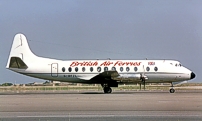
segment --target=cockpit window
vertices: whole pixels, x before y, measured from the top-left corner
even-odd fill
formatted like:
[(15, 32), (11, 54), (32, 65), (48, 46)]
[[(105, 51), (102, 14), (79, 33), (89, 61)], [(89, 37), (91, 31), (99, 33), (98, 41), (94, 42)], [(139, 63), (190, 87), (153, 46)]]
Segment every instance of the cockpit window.
[(176, 67), (180, 67), (183, 66), (179, 63), (180, 64), (175, 64)]
[(177, 63), (175, 64), (171, 63), (169, 64), (173, 65), (177, 67), (181, 67), (183, 65), (181, 63)]

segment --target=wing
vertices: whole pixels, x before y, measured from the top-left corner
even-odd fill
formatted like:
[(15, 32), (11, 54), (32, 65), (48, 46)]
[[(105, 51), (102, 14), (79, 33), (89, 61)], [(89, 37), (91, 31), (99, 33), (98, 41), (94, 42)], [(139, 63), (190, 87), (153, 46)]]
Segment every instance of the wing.
[(118, 77), (119, 75), (120, 74), (116, 71), (112, 70), (108, 71), (106, 71), (102, 73), (101, 72), (98, 76), (104, 77), (105, 78)]
[(113, 70), (108, 70), (110, 71), (104, 71), (104, 72), (93, 75), (86, 75), (78, 77), (79, 78), (83, 80), (89, 80), (89, 82), (94, 83), (102, 83), (107, 81), (105, 80), (112, 80), (113, 77), (118, 77), (119, 76), (118, 72)]

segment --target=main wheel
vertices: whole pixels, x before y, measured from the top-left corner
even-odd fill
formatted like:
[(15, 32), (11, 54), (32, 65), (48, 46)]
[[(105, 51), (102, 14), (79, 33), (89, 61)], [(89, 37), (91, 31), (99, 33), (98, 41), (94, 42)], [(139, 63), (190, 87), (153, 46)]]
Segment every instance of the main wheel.
[(104, 93), (111, 93), (112, 91), (113, 90), (109, 87), (104, 87)]
[(170, 90), (170, 93), (174, 93), (175, 91), (172, 87)]

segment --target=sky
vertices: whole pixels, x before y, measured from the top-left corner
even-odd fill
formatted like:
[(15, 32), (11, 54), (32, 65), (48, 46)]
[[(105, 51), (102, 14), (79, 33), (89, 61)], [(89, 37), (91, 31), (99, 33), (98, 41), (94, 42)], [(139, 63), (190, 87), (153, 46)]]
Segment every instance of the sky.
[(19, 84), (23, 83), (42, 82), (46, 82), (43, 80), (29, 77), (13, 72), (5, 68), (14, 36), (18, 33), (23, 33), (27, 37), (30, 47), (35, 54), (39, 56), (54, 58), (65, 60), (70, 59), (105, 59), (109, 58), (114, 59), (171, 59), (180, 61), (184, 66), (192, 70), (198, 76), (189, 82), (193, 83), (197, 82), (201, 83), (202, 61), (201, 55), (202, 49), (202, 6), (202, 0), (116, 0), (34, 0), (0, 0), (0, 77), (1, 75), (0, 84), (7, 82), (15, 83)]

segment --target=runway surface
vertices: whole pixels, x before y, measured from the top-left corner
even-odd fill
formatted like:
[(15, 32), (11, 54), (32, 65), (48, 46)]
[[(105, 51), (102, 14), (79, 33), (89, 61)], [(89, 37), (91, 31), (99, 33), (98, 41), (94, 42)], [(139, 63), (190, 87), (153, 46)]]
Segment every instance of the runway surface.
[(202, 121), (202, 91), (188, 91), (179, 91), (173, 94), (163, 91), (154, 92), (146, 91), (118, 92), (114, 92), (111, 94), (104, 94), (101, 92), (78, 92), (74, 91), (70, 92), (48, 92), (16, 93), (0, 93), (0, 121), (29, 121), (27, 120), (36, 121), (96, 121), (115, 121), (119, 120), (124, 121), (128, 120), (141, 121)]

